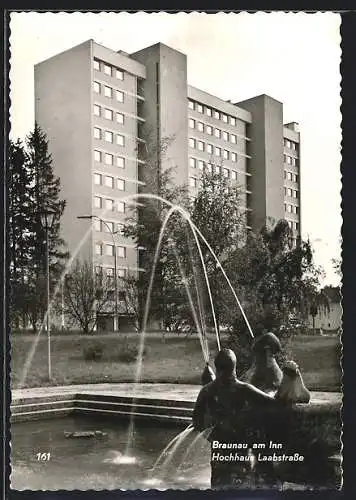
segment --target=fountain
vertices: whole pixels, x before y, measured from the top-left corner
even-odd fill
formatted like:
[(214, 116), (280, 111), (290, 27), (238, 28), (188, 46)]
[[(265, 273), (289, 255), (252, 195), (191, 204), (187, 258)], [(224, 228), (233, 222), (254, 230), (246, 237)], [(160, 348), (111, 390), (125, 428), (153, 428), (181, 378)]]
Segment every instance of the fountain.
[[(160, 201), (169, 207), (161, 228), (155, 251), (150, 277), (146, 300), (142, 330), (140, 334), (139, 346), (134, 383), (132, 387), (132, 401), (125, 453), (117, 452), (106, 461), (121, 464), (135, 464), (136, 460), (132, 453), (132, 446), (134, 438), (134, 424), (137, 405), (137, 393), (140, 385), (145, 338), (147, 327), (154, 276), (166, 228), (171, 216), (176, 213), (180, 214), (192, 234), (198, 252), (208, 294), (213, 320), (218, 351), (221, 345), (209, 280), (201, 248), (201, 242), (205, 244), (216, 262), (234, 297), (248, 328), (252, 339), (255, 339), (252, 330), (241, 304), (231, 283), (219, 260), (204, 236), (191, 220), (188, 213), (181, 207), (173, 204), (157, 195), (147, 194), (138, 194), (125, 197), (122, 201), (133, 201), (141, 199), (152, 199)], [(265, 391), (278, 391), (277, 396), (281, 401), (300, 402), (307, 403), (310, 398), (310, 393), (305, 387), (298, 367), (291, 364), (285, 366), (282, 373), (275, 359), (275, 355), (280, 349), (279, 339), (273, 334), (269, 333), (258, 337), (253, 343), (254, 363), (247, 375), (248, 380)], [(195, 266), (191, 257), (198, 313), (195, 309), (194, 301), (174, 242), (170, 240), (170, 245), (177, 261), (192, 313), (194, 322), (201, 346), (205, 366), (201, 379), (204, 386), (215, 379), (215, 375), (209, 363), (209, 351), (203, 307), (200, 298)], [(193, 432), (193, 428), (189, 426), (173, 438), (157, 459), (152, 469), (152, 475), (156, 474), (159, 466), (164, 470), (174, 458), (176, 452)], [(25, 364), (21, 384), (23, 386), (42, 328), (35, 340)], [(179, 470), (192, 449), (206, 435), (205, 430), (197, 434), (188, 448), (180, 463)], [(53, 301), (70, 266), (80, 249), (80, 245), (69, 262), (55, 291)], [(155, 485), (155, 477), (150, 477), (147, 484)], [(82, 244), (89, 233), (90, 228), (80, 243)], [(330, 424), (335, 428), (335, 421)]]

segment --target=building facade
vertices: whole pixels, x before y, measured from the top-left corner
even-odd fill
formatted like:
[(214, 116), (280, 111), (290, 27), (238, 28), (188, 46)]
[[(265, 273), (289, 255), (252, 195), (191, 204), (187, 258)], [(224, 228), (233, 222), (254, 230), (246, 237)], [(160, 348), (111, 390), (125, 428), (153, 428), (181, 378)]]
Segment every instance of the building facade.
[[(151, 176), (166, 168), (171, 168), (176, 184), (188, 184), (193, 196), (198, 190), (202, 170), (219, 171), (234, 184), (241, 186), (241, 203), (247, 214), (246, 226), (255, 229), (283, 218), (287, 220), (296, 238), (300, 233), (300, 139), (297, 123), (283, 124), (283, 104), (265, 94), (236, 104), (228, 102), (188, 85), (187, 68), (187, 55), (159, 43), (130, 55), (121, 51), (114, 51), (89, 40), (35, 66), (35, 119), (47, 135), (55, 173), (61, 178), (62, 196), (68, 202), (62, 220), (62, 236), (67, 243), (71, 254), (92, 261), (97, 271), (121, 277), (130, 272), (140, 272), (140, 263), (134, 242), (121, 234), (121, 228), (126, 219), (134, 214), (133, 209), (138, 200), (133, 197)], [(141, 151), (147, 150), (148, 142), (159, 144), (166, 138), (172, 138), (166, 155), (162, 158), (157, 147), (156, 172), (145, 164)]]

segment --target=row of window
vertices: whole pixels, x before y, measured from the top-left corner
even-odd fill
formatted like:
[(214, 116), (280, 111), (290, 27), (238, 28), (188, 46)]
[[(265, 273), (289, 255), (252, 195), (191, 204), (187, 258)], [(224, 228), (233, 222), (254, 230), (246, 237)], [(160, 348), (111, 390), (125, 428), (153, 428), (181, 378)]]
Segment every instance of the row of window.
[(124, 80), (124, 73), (125, 72), (120, 69), (115, 67), (96, 59), (94, 59), (93, 64), (94, 69), (98, 71), (103, 71), (106, 75), (110, 76), (114, 76), (112, 75), (115, 74), (116, 78), (120, 80)]
[(207, 144), (202, 141), (198, 140), (194, 138), (189, 138), (189, 146), (192, 148), (197, 149), (202, 152), (206, 151), (209, 154), (215, 154), (215, 156), (228, 160), (231, 159), (232, 162), (237, 162), (238, 155), (235, 153), (217, 146), (214, 147), (212, 144)]
[[(115, 182), (114, 177), (113, 177), (109, 175), (103, 175), (98, 173), (94, 173), (94, 184), (97, 185), (103, 185), (110, 188), (115, 188)], [(125, 180), (118, 178), (116, 180), (116, 187), (118, 190), (125, 191)]]
[(283, 155), (284, 157), (284, 163), (286, 163), (293, 166), (297, 166), (298, 164), (298, 159), (287, 155)]
[(299, 207), (294, 205), (284, 204), (284, 206), (285, 212), (290, 213), (299, 214)]
[(98, 209), (102, 209), (104, 208), (109, 211), (115, 211), (115, 206), (118, 213), (125, 213), (126, 209), (126, 206), (124, 202), (118, 201), (116, 202), (112, 199), (107, 198), (103, 198), (99, 196), (95, 196), (94, 199), (94, 207)]
[(114, 112), (112, 109), (106, 108), (102, 111), (102, 107), (100, 105), (94, 104), (94, 110), (93, 108), (94, 115), (99, 117), (103, 116), (104, 118), (108, 120), (113, 121), (115, 115), (116, 122), (122, 125), (124, 124), (125, 117), (123, 113), (118, 112)]
[(284, 139), (284, 145), (286, 148), (291, 149), (297, 151), (298, 147), (297, 143), (294, 142), (287, 139)]
[(188, 104), (189, 109), (198, 111), (200, 113), (205, 114), (210, 117), (213, 117), (218, 120), (222, 120), (225, 123), (230, 123), (230, 125), (236, 126), (237, 120), (235, 117), (225, 114), (217, 110), (207, 106), (203, 105), (200, 103), (190, 100), (189, 99)]
[(95, 230), (95, 231), (102, 232), (119, 234), (123, 234), (123, 232), (124, 224), (116, 222), (108, 221), (103, 221), (99, 219), (94, 219), (93, 222), (93, 226)]
[[(95, 254), (98, 255), (106, 255), (112, 257), (115, 255), (115, 250), (114, 245), (111, 244), (95, 243)], [(126, 247), (122, 246), (116, 246), (116, 256), (122, 258), (126, 258)]]
[(120, 90), (116, 89), (114, 89), (111, 87), (107, 85), (102, 84), (94, 80), (93, 85), (93, 89), (95, 93), (99, 94), (103, 94), (104, 96), (112, 99), (115, 93), (115, 97), (118, 102), (123, 103), (124, 101), (124, 92)]
[(114, 135), (116, 136), (116, 144), (120, 146), (125, 146), (125, 136), (124, 136), (120, 134), (115, 134), (112, 131), (104, 130), (98, 127), (94, 127), (94, 138), (99, 140), (103, 139), (107, 142), (112, 143), (114, 142)]
[[(189, 158), (189, 163), (190, 167), (195, 168), (198, 166), (199, 170), (203, 170), (202, 171), (206, 169), (209, 173), (213, 173), (214, 170), (216, 174), (220, 174), (221, 172), (221, 166), (219, 165), (215, 165), (211, 163), (207, 163), (201, 160), (197, 160), (196, 158)], [(230, 171), (229, 169), (224, 167), (222, 170), (224, 177), (229, 178), (230, 176)], [(233, 170), (231, 170), (231, 179), (233, 180), (237, 180), (237, 172)]]
[(284, 179), (295, 182), (297, 183), (299, 178), (298, 174), (295, 174), (291, 172), (284, 171)]
[(288, 220), (287, 219), (288, 224), (291, 229), (299, 230), (299, 223), (297, 222), (292, 221)]
[(189, 128), (196, 129), (200, 132), (204, 132), (219, 139), (223, 138), (226, 142), (230, 142), (237, 145), (237, 135), (228, 132), (211, 126), (202, 122), (195, 120), (191, 118), (189, 120)]
[(284, 195), (287, 196), (291, 197), (298, 198), (299, 194), (297, 190), (292, 190), (294, 189), (284, 187)]
[[(101, 151), (95, 150), (94, 151), (94, 160), (97, 162), (101, 162), (104, 160), (105, 165), (113, 165), (114, 163), (114, 155), (109, 153), (105, 153)], [(115, 156), (115, 165), (120, 168), (125, 168), (125, 158), (119, 156)]]
[[(107, 268), (109, 267), (104, 268), (100, 266), (95, 266), (95, 271), (97, 276), (102, 276), (105, 271), (106, 276), (110, 278), (114, 278), (114, 268)], [(117, 270), (117, 277), (120, 278), (125, 278), (127, 274), (127, 269), (120, 268), (118, 269)]]

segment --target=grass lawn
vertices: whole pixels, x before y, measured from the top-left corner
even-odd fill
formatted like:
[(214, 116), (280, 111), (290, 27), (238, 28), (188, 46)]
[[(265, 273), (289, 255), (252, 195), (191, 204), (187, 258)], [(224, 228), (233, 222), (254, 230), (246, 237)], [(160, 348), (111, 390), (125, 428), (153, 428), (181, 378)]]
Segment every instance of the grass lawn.
[[(48, 382), (47, 369), (47, 340), (44, 334), (39, 340), (23, 387), (35, 387), (49, 385), (65, 385), (81, 383), (124, 382), (133, 382), (137, 365), (133, 362), (117, 361), (127, 342), (131, 345), (138, 345), (138, 336), (130, 335), (128, 340), (121, 334), (112, 334), (101, 337), (98, 335), (91, 338), (74, 335), (60, 336), (53, 336), (51, 345), (52, 359), (52, 381)], [(141, 374), (141, 381), (146, 382), (177, 383), (199, 384), (204, 364), (200, 346), (198, 339), (173, 336), (168, 337), (164, 340), (159, 336), (148, 335), (145, 344), (147, 348)], [(291, 358), (299, 363), (307, 387), (313, 390), (340, 390), (341, 373), (338, 354), (339, 350), (338, 339), (329, 337), (300, 337), (292, 340), (288, 348)], [(34, 341), (34, 336), (30, 335), (14, 334), (11, 338), (11, 386), (16, 389), (21, 378), (25, 363)], [(83, 351), (90, 343), (100, 343), (104, 350), (103, 359), (99, 361), (84, 361)], [(213, 359), (217, 343), (211, 339), (211, 359)]]

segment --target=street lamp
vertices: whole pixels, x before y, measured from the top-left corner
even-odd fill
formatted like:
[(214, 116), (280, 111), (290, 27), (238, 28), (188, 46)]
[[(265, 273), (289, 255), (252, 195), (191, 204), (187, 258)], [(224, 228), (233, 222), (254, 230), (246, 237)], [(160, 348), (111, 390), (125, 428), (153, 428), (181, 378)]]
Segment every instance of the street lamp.
[(43, 211), (40, 215), (41, 219), (41, 223), (46, 235), (46, 273), (47, 295), (47, 315), (46, 324), (48, 344), (48, 379), (51, 380), (52, 379), (51, 370), (51, 347), (50, 324), (50, 284), (49, 261), (49, 233), (55, 220), (56, 214), (53, 210), (48, 209)]
[(118, 328), (118, 295), (117, 272), (117, 264), (116, 249), (116, 245), (114, 237), (114, 233), (108, 224), (103, 219), (98, 216), (94, 215), (84, 215), (82, 216), (77, 216), (77, 219), (81, 219), (88, 220), (96, 219), (106, 226), (111, 236), (113, 242), (114, 262), (114, 276), (115, 298), (115, 313), (114, 326), (114, 330)]

